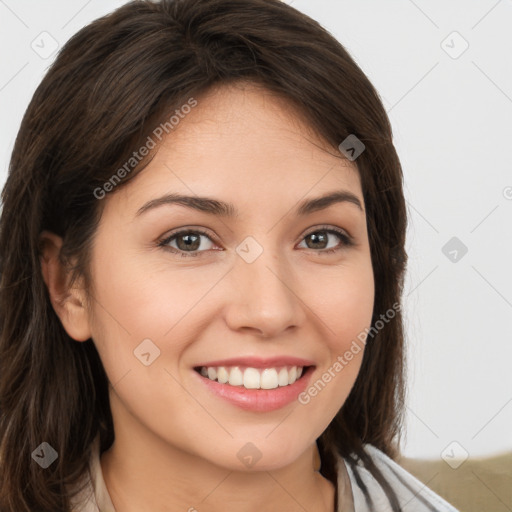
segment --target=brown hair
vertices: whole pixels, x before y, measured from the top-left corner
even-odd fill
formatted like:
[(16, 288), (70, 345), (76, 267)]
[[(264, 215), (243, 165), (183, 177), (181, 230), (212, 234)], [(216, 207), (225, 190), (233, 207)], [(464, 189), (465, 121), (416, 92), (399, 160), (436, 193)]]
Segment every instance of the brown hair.
[[(36, 91), (25, 114), (13, 150), (8, 177), (2, 193), (3, 210), (0, 221), (0, 504), (1, 512), (70, 511), (70, 490), (86, 472), (91, 441), (99, 434), (101, 453), (113, 444), (114, 434), (108, 396), (108, 381), (92, 339), (79, 343), (68, 337), (52, 307), (40, 268), (39, 235), (45, 229), (63, 237), (61, 260), (90, 287), (89, 268), (90, 243), (101, 216), (103, 203), (93, 192), (104, 185), (161, 122), (193, 96), (198, 97), (211, 87), (241, 80), (257, 83), (291, 101), (310, 126), (342, 156), (337, 147), (350, 134), (356, 135), (367, 147), (356, 161), (362, 184), (375, 284), (373, 323), (395, 303), (400, 303), (407, 256), (405, 251), (406, 211), (402, 187), (402, 170), (393, 143), (390, 123), (376, 90), (342, 45), (310, 17), (277, 0), (166, 0), (131, 2), (83, 28), (66, 43)], [(322, 462), (322, 474), (336, 482), (335, 455), (344, 456), (357, 473), (356, 462), (359, 458), (385, 489), (394, 511), (400, 510), (395, 494), (362, 446), (369, 442), (393, 458), (398, 455), (404, 396), (403, 321), (399, 310), (393, 320), (368, 339), (360, 373), (345, 404), (318, 441)], [(55, 462), (43, 471), (31, 458), (31, 452), (45, 440), (60, 454)], [(115, 189), (125, 184), (145, 166), (141, 162)]]

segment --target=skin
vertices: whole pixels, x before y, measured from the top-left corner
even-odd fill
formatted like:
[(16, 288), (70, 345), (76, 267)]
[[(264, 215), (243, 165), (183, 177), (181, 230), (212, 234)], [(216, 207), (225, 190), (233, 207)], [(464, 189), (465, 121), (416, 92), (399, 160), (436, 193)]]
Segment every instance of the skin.
[[(117, 511), (222, 511), (227, 505), (239, 511), (334, 511), (334, 486), (312, 467), (318, 439), (346, 400), (360, 369), (362, 350), (305, 406), (295, 401), (276, 412), (247, 412), (211, 394), (191, 369), (200, 362), (233, 357), (291, 355), (315, 361), (314, 383), (349, 347), (358, 334), (371, 324), (374, 296), (374, 282), (361, 185), (355, 163), (341, 158), (339, 153), (317, 137), (286, 101), (261, 88), (241, 85), (211, 89), (163, 142), (150, 165), (128, 184), (108, 195), (94, 242), (91, 265), (94, 299), (88, 307), (86, 291), (78, 285), (69, 289), (66, 275), (56, 259), (62, 240), (48, 231), (41, 235), (46, 244), (41, 264), (53, 305), (69, 335), (79, 342), (93, 338), (110, 382), (110, 399), (116, 438), (112, 447), (101, 456), (101, 466), (107, 487)], [(173, 205), (163, 205), (136, 217), (137, 210), (148, 201), (170, 192), (210, 197), (233, 203), (241, 216), (230, 219)], [(201, 228), (212, 235), (201, 239), (197, 258), (174, 254), (157, 244), (178, 228)], [(359, 198), (363, 211), (350, 202), (337, 203), (301, 218), (292, 212), (300, 201), (338, 190), (348, 190)], [(159, 348), (160, 356), (147, 367), (134, 356), (134, 349), (147, 337)], [(316, 245), (307, 234), (322, 232), (322, 226), (342, 229), (355, 243), (348, 247), (333, 233), (323, 245)], [(249, 235), (264, 249), (254, 262), (248, 263), (234, 250)], [(243, 466), (236, 454), (249, 441), (261, 451), (261, 458), (251, 469)], [(326, 248), (340, 247), (336, 253), (320, 254)], [(176, 238), (170, 246), (184, 248)]]

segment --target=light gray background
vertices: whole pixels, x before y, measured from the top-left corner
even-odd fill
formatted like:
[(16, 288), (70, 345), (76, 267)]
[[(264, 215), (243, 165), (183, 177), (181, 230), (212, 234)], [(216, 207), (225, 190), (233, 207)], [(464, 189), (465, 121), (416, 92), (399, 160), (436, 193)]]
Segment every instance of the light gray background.
[[(392, 122), (396, 144), (405, 173), (405, 191), (410, 219), (407, 247), (410, 258), (405, 295), (407, 337), (409, 346), (409, 399), (407, 405), (406, 455), (435, 457), (476, 456), (512, 449), (512, 277), (509, 266), (512, 259), (512, 170), (510, 153), (512, 132), (512, 0), (458, 1), (395, 0), (384, 2), (376, 0), (292, 0), (287, 2), (320, 22), (347, 48), (378, 89)], [(22, 115), (54, 55), (44, 58), (38, 55), (52, 49), (53, 40), (60, 45), (87, 23), (121, 5), (125, 1), (75, 0), (0, 0), (0, 186), (5, 180), (9, 158)], [(442, 250), (451, 237), (458, 237), (455, 246)], [(469, 249), (466, 255), (460, 251), (460, 241)]]

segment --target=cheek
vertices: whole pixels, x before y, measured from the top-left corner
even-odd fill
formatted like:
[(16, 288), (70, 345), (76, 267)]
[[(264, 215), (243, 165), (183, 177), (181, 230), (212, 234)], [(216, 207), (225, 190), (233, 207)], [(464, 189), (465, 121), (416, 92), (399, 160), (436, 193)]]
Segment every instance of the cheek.
[(310, 301), (315, 304), (315, 311), (324, 323), (327, 336), (326, 340), (334, 359), (339, 354), (345, 352), (354, 340), (371, 325), (374, 301), (374, 283), (373, 272), (369, 255), (351, 264), (337, 268), (329, 275), (324, 275), (320, 279), (316, 276), (310, 280), (304, 292)]
[[(114, 251), (116, 244), (121, 248), (121, 239), (117, 240), (112, 236), (108, 244), (103, 238), (100, 253), (99, 246), (93, 262), (93, 276), (96, 290), (93, 329), (93, 337), (108, 377), (113, 385), (130, 372), (129, 381), (142, 379), (141, 387), (157, 389), (163, 383), (162, 389), (167, 389), (170, 376), (164, 369), (176, 376), (184, 353), (190, 343), (201, 334), (201, 329), (205, 314), (212, 312), (207, 295), (209, 290), (222, 274), (215, 275), (200, 268), (189, 267), (175, 270), (162, 259), (156, 260), (135, 251), (125, 250)], [(148, 367), (143, 364), (152, 361)]]
[(128, 252), (111, 257), (113, 248), (106, 245), (101, 252), (96, 255), (94, 269), (94, 278), (96, 283), (98, 316), (106, 326), (118, 324), (125, 336), (129, 334), (130, 339), (134, 342), (138, 339), (163, 337), (183, 314), (183, 310), (189, 309), (196, 295), (197, 286), (189, 282), (193, 274), (179, 273), (163, 273), (160, 269), (151, 267), (147, 262), (150, 258)]
[(322, 418), (327, 425), (342, 406), (349, 394), (359, 373), (364, 353), (366, 335), (371, 325), (374, 300), (374, 281), (370, 258), (361, 260), (360, 264), (338, 270), (337, 274), (330, 279), (317, 280), (316, 284), (323, 284), (324, 293), (320, 293), (320, 288), (313, 285), (313, 280), (309, 285), (311, 289), (308, 293), (315, 305), (315, 310), (324, 325), (326, 356), (322, 367), (316, 369), (316, 374), (303, 394), (299, 398), (299, 403), (310, 408), (312, 414)]

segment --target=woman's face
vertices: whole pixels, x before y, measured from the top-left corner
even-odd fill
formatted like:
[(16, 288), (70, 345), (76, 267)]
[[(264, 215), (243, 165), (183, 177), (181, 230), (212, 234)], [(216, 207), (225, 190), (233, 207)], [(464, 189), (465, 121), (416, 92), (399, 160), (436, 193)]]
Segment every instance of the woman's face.
[[(152, 162), (133, 181), (102, 199), (106, 204), (94, 242), (91, 267), (94, 289), (93, 312), (88, 318), (90, 330), (111, 384), (111, 405), (117, 439), (154, 440), (225, 468), (241, 470), (253, 460), (259, 469), (275, 469), (295, 461), (321, 435), (345, 401), (359, 371), (363, 350), (355, 353), (349, 362), (343, 357), (371, 321), (374, 297), (374, 284), (361, 185), (355, 165), (329, 149), (300, 123), (288, 105), (262, 89), (221, 88), (209, 91), (164, 140)], [(318, 202), (314, 208), (300, 208), (315, 198), (341, 192), (360, 201)], [(231, 204), (237, 215), (228, 215), (213, 201)], [(190, 197), (186, 204), (164, 199), (170, 194)], [(302, 376), (293, 383), (295, 367), (303, 367)], [(307, 391), (320, 379), (315, 391)]]

